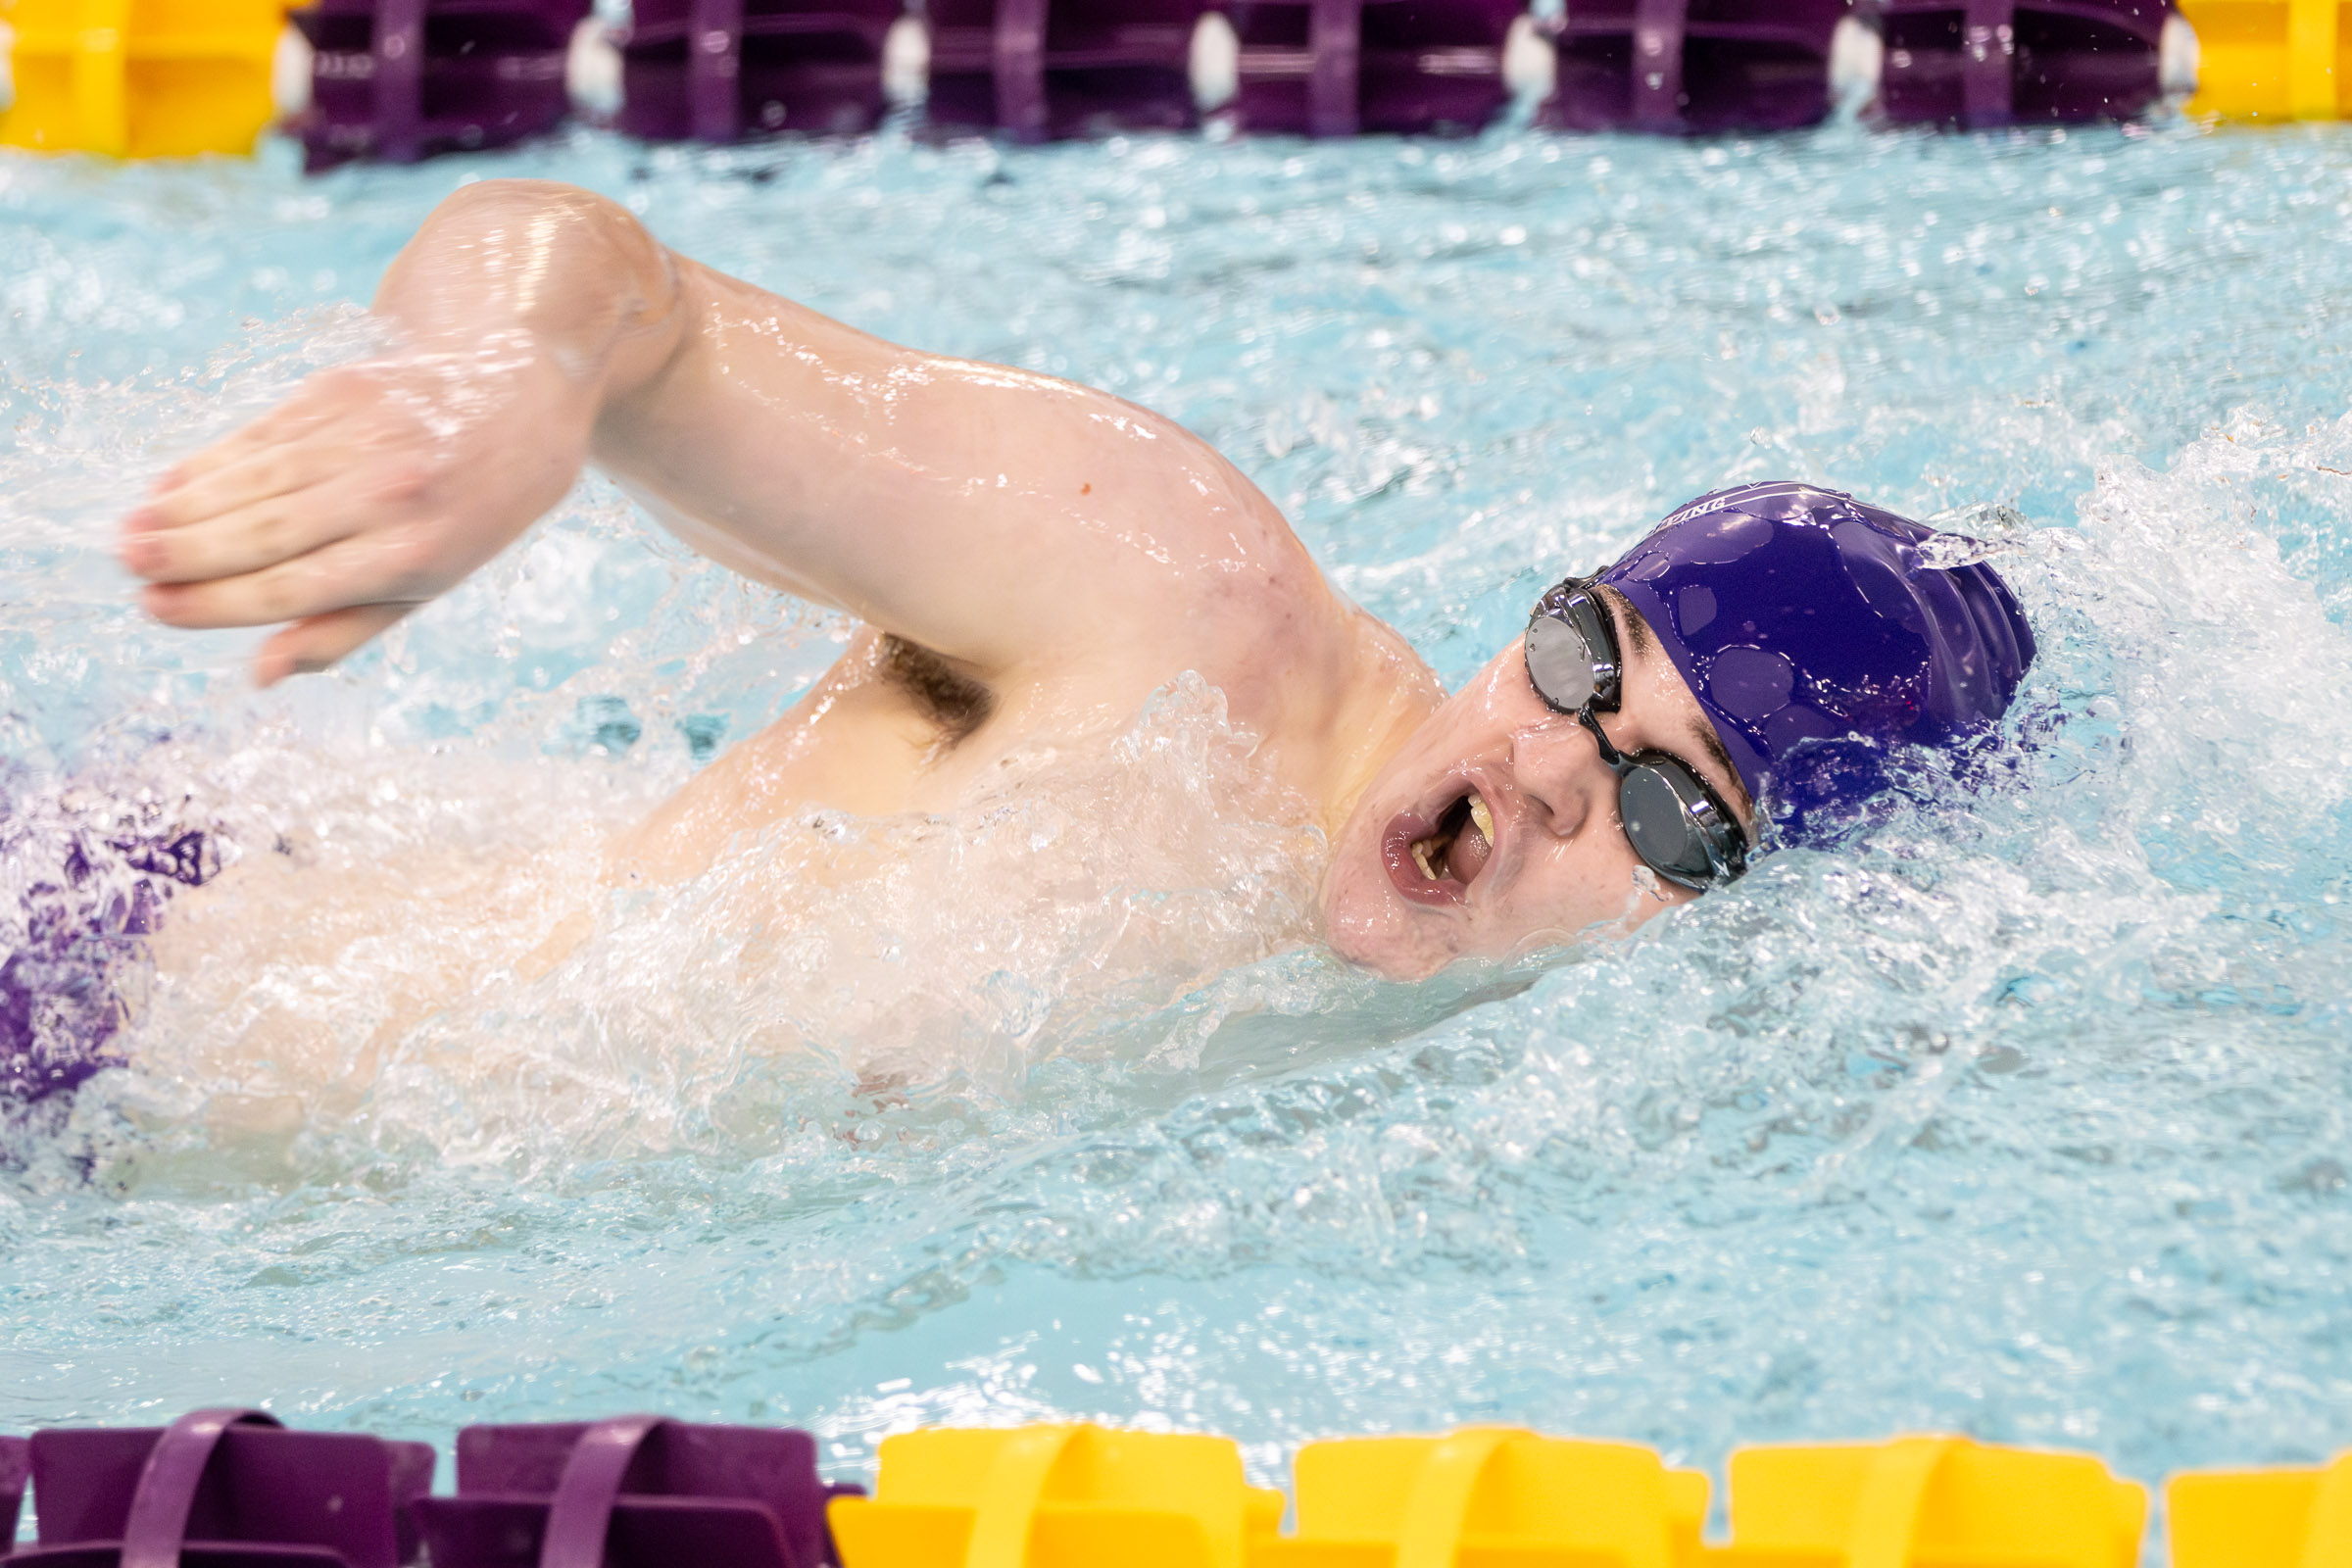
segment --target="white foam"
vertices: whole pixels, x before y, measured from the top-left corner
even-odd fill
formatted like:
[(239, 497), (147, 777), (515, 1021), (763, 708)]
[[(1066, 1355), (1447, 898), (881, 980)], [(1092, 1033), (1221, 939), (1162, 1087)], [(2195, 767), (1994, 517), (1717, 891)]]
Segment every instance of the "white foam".
[(623, 65), (619, 50), (613, 40), (612, 24), (593, 14), (576, 24), (569, 41), (565, 63), (566, 93), (576, 112), (592, 122), (611, 122), (622, 109), (625, 94)]
[(1884, 72), (1886, 44), (1878, 28), (1852, 15), (1840, 19), (1833, 32), (1830, 63), (1832, 99), (1847, 113), (1858, 113), (1876, 99)]
[(921, 19), (907, 14), (895, 20), (886, 33), (882, 52), (884, 95), (889, 103), (902, 107), (918, 105), (928, 97), (931, 40), (929, 28)]
[(1222, 11), (1204, 11), (1191, 34), (1188, 60), (1190, 80), (1196, 105), (1202, 114), (1210, 114), (1230, 104), (1238, 94), (1240, 45), (1237, 31)]
[(312, 104), (315, 53), (307, 37), (297, 26), (289, 23), (281, 28), (273, 51), (271, 67), (271, 92), (273, 109), (280, 120), (289, 120), (308, 111)]
[(2201, 44), (2193, 26), (2183, 16), (2174, 12), (2166, 17), (2160, 39), (2159, 74), (2160, 89), (2167, 99), (2183, 103), (2196, 93), (2201, 74)]

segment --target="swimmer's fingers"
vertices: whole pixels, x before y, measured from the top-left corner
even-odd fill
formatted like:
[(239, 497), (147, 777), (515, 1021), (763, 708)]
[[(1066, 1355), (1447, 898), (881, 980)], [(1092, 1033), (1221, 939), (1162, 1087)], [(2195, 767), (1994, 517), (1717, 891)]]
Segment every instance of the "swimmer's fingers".
[(262, 645), (255, 658), (253, 677), (264, 689), (293, 674), (318, 672), (328, 668), (405, 616), (414, 605), (367, 605), (304, 618), (276, 632)]
[(150, 492), (155, 499), (177, 493), (209, 475), (243, 464), (261, 452), (292, 445), (339, 416), (352, 399), (341, 378), (315, 377), (281, 405), (211, 446), (180, 460), (156, 480)]
[(147, 536), (199, 523), (236, 511), (314, 487), (354, 463), (353, 455), (332, 442), (269, 444), (152, 496), (123, 518), (125, 558)]
[(153, 534), (189, 525), (328, 481), (337, 474), (368, 465), (377, 468), (379, 488), (395, 481), (415, 484), (416, 462), (385, 461), (418, 442), (413, 398), (402, 400), (398, 377), (383, 367), (346, 367), (313, 375), (283, 403), (214, 445), (183, 459), (154, 482), (147, 499), (123, 518), (122, 552), (126, 565), (139, 572)]
[(361, 530), (377, 517), (383, 488), (331, 483), (250, 499), (228, 511), (177, 525), (142, 528), (135, 514), (127, 522), (119, 555), (127, 569), (153, 583), (183, 584), (234, 577), (296, 559)]
[(423, 602), (445, 586), (429, 525), (375, 530), (335, 541), (302, 556), (236, 576), (185, 583), (152, 583), (141, 596), (148, 612), (167, 624), (190, 629), (260, 625), (298, 620), (359, 607), (409, 606)]

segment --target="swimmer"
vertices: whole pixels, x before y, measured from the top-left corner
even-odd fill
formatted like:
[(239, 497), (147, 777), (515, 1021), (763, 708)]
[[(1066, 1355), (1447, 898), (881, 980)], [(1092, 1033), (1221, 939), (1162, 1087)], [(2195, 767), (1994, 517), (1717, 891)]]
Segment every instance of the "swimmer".
[(1823, 763), (1825, 742), (1942, 742), (1999, 718), (2034, 654), (2033, 638), (2009, 591), (1988, 567), (1924, 564), (1920, 526), (1837, 493), (1792, 482), (1743, 486), (1690, 504), (1594, 576), (1568, 575), (1535, 607), (1526, 632), (1450, 696), (1398, 633), (1336, 593), (1271, 501), (1201, 439), (1145, 409), (1052, 376), (898, 348), (665, 250), (620, 206), (558, 184), (491, 180), (442, 204), (388, 270), (373, 308), (398, 335), (397, 351), (313, 376), (273, 413), (174, 467), (123, 523), (120, 549), (154, 616), (178, 627), (274, 626), (253, 666), (262, 685), (331, 665), (498, 555), (595, 464), (682, 539), (721, 564), (860, 621), (840, 661), (773, 726), (723, 754), (613, 851), (625, 876), (674, 882), (706, 870), (735, 836), (818, 806), (866, 815), (952, 810), (1026, 747), (1106, 748), (1156, 691), (1191, 670), (1220, 690), (1261, 767), (1327, 836), (1321, 932), (1338, 954), (1384, 976), (1417, 980), (1464, 957), (1503, 958), (1674, 906), (1740, 876), (1760, 843), (1759, 806), (1792, 781), (1831, 801), (1874, 788), (1869, 767)]

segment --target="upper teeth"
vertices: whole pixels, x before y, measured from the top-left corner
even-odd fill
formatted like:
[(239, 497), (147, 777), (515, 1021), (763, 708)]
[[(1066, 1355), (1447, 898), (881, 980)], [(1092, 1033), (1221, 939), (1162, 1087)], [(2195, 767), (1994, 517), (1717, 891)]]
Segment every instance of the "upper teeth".
[[(1443, 879), (1448, 873), (1443, 858), (1449, 850), (1454, 838), (1441, 831), (1413, 842), (1409, 850), (1422, 875), (1434, 881)], [(1474, 793), (1470, 798), (1468, 813), (1484, 844), (1491, 847), (1494, 841), (1494, 824), (1491, 809), (1482, 797)]]

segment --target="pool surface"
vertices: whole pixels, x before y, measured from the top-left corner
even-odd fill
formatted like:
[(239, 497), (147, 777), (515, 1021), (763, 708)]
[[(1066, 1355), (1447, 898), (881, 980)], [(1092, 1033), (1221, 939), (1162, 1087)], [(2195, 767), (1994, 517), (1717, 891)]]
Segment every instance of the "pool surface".
[[(0, 1132), (0, 1426), (141, 1419), (264, 1396), (289, 1420), (442, 1440), (463, 1423), (624, 1410), (809, 1426), (845, 1478), (895, 1429), (1066, 1415), (1234, 1434), (1263, 1479), (1305, 1438), (1498, 1420), (1641, 1441), (1710, 1467), (1736, 1443), (1938, 1429), (2099, 1451), (2123, 1474), (2319, 1458), (2352, 1433), (2352, 127), (2218, 133), (2164, 127), (1668, 143), (1498, 132), (1471, 143), (1131, 140), (1015, 152), (904, 140), (655, 152), (592, 133), (526, 152), (300, 179), (283, 146), (254, 164), (0, 160), (0, 924), (81, 838), (199, 821), (270, 869), (213, 952), (143, 981), (123, 1070)], [(113, 521), (157, 468), (368, 338), (353, 309), (429, 206), (461, 181), (510, 173), (572, 179), (624, 199), (670, 244), (893, 339), (1071, 375), (1162, 409), (1215, 441), (1282, 504), (1338, 581), (1459, 681), (1514, 631), (1543, 585), (1607, 560), (1672, 504), (1729, 481), (1801, 475), (1967, 528), (2018, 588), (2043, 648), (1999, 746), (1911, 767), (1904, 793), (1838, 845), (1775, 855), (1734, 891), (1551, 964), (1392, 989), (1348, 974), (1302, 940), (1317, 846), (1268, 814), (1159, 856), (1081, 824), (1073, 801), (1143, 822), (1241, 760), (1211, 692), (1180, 686), (1135, 724), (1133, 763), (962, 820), (804, 823), (707, 884), (612, 912), (584, 958), (536, 978), (477, 961), (595, 876), (596, 838), (786, 706), (837, 648), (843, 624), (698, 564), (593, 482), (494, 568), (340, 671), (257, 697), (237, 674), (255, 634), (181, 635), (142, 622), (108, 550)], [(757, 932), (733, 916), (745, 886), (882, 840), (932, 881), (812, 895), (800, 924)], [(1049, 841), (1110, 889), (1027, 905), (987, 874)], [(339, 900), (287, 942), (248, 914), (326, 880)]]

